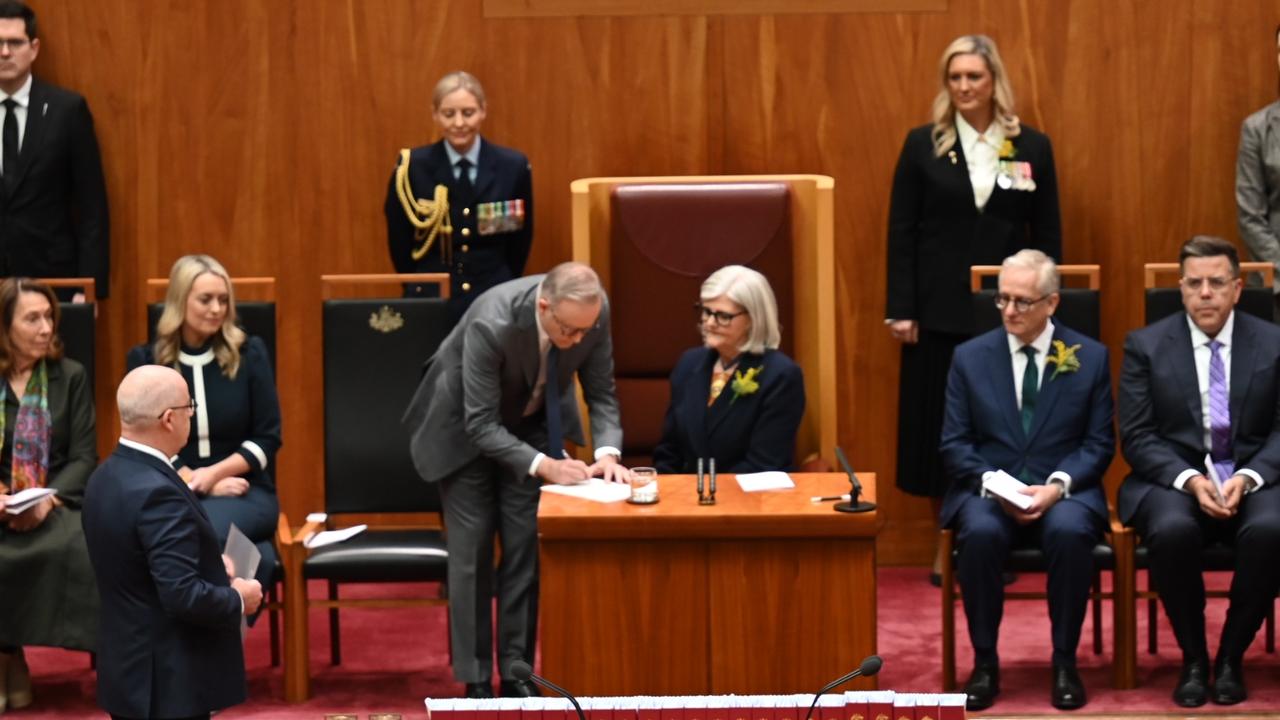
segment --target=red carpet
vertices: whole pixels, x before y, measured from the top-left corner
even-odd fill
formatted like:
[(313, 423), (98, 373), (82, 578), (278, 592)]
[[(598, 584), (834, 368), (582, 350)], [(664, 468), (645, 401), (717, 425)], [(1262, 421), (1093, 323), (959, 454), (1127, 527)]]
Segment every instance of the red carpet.
[[(425, 718), (421, 699), (429, 695), (452, 696), (460, 692), (447, 667), (443, 608), (402, 610), (349, 610), (342, 613), (343, 665), (334, 668), (328, 664), (328, 623), (323, 611), (312, 611), (312, 644), (313, 700), (301, 706), (284, 705), (280, 669), (270, 667), (266, 620), (251, 631), (246, 646), (251, 702), (220, 714), (218, 718), (277, 718), (281, 720), (315, 720), (327, 712), (400, 712), (407, 718)], [(882, 688), (926, 692), (939, 691), (941, 679), (938, 591), (927, 584), (927, 571), (916, 568), (887, 568), (879, 570), (879, 650), (886, 663), (880, 675)], [(1007, 603), (1001, 643), (1003, 693), (990, 715), (1059, 715), (1048, 704), (1049, 647), (1047, 609), (1042, 602), (1019, 601)], [(1119, 693), (1110, 688), (1110, 604), (1104, 605), (1104, 654), (1095, 657), (1088, 646), (1091, 626), (1087, 621), (1080, 656), (1081, 671), (1091, 697), (1084, 713), (1174, 713), (1179, 710), (1168, 699), (1181, 657), (1162, 617), (1159, 656), (1139, 654), (1139, 689)], [(5, 719), (106, 717), (96, 709), (93, 696), (94, 681), (87, 654), (48, 649), (32, 649), (27, 652), (35, 680), (36, 704), (24, 711), (9, 711)], [(1280, 709), (1280, 657), (1263, 653), (1261, 632), (1245, 664), (1251, 699), (1228, 710), (1233, 714), (1260, 713)], [(962, 613), (958, 608), (958, 674), (962, 682), (968, 674), (971, 656)], [(1211, 652), (1225, 612), (1225, 601), (1210, 601)], [(1043, 587), (1044, 576), (1030, 575), (1018, 581), (1023, 588)], [(377, 596), (380, 587), (344, 589), (344, 595)], [(1145, 649), (1146, 615), (1139, 611), (1139, 637)], [(1198, 715), (1226, 712), (1209, 704)], [(1226, 583), (1225, 575), (1212, 578), (1215, 587)], [(317, 584), (312, 596), (320, 597), (324, 590)], [(848, 669), (831, 668), (833, 678)]]

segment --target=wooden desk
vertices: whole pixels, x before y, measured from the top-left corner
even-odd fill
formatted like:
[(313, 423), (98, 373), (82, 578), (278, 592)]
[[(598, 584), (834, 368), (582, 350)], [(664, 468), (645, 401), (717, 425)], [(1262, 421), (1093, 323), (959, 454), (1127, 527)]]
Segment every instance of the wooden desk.
[[(842, 474), (793, 474), (797, 487), (790, 491), (743, 494), (731, 474), (718, 477), (717, 505), (698, 506), (693, 476), (660, 476), (660, 501), (657, 505), (599, 504), (544, 492), (539, 509), (541, 560), (540, 634), (543, 675), (583, 696), (811, 692), (855, 667), (876, 649), (875, 537), (880, 523), (878, 512), (850, 514), (833, 512), (831, 503), (812, 504), (810, 496), (848, 493), (848, 478)], [(867, 500), (875, 501), (875, 475), (858, 473)], [(874, 689), (875, 679), (859, 680), (850, 687)]]

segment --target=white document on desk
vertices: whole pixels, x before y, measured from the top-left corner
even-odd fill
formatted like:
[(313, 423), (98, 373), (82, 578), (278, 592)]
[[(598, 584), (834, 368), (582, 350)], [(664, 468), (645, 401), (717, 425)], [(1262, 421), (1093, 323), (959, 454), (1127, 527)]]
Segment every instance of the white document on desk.
[(592, 478), (587, 482), (573, 485), (545, 484), (541, 487), (543, 491), (595, 502), (606, 503), (622, 502), (631, 496), (631, 488), (629, 484), (621, 483), (607, 482), (599, 478)]
[(359, 524), (339, 530), (328, 530), (310, 534), (304, 540), (304, 546), (310, 550), (345, 541), (367, 530), (367, 524)]
[(1009, 502), (1020, 509), (1025, 510), (1032, 505), (1032, 497), (1020, 491), (1027, 488), (1026, 484), (1002, 470), (991, 472), (985, 473), (983, 477), (983, 488), (988, 492)]
[(786, 472), (778, 471), (766, 471), (753, 473), (739, 474), (735, 476), (738, 483), (743, 492), (753, 492), (790, 489), (795, 488), (795, 483)]

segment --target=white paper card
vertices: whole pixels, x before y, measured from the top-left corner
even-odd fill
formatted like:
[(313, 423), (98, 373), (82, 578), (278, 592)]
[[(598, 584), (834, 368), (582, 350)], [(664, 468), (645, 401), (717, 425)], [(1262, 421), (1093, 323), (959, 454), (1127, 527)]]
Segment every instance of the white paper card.
[(311, 534), (304, 541), (304, 546), (311, 549), (317, 548), (345, 541), (367, 530), (367, 525), (360, 524), (339, 530), (329, 530)]
[(44, 498), (58, 494), (55, 488), (28, 488), (12, 495), (6, 503), (5, 512), (12, 515), (20, 514), (44, 499)]
[(754, 492), (795, 488), (794, 482), (787, 473), (779, 471), (760, 472), (736, 475), (736, 479), (743, 492)]
[(541, 487), (543, 491), (601, 503), (610, 503), (623, 501), (631, 497), (631, 488), (629, 484), (621, 483), (607, 482), (599, 478), (591, 478), (588, 482), (574, 485), (546, 484)]
[(1021, 490), (1027, 488), (1026, 484), (1002, 470), (997, 470), (992, 472), (985, 473), (983, 477), (983, 487), (986, 491), (1007, 501), (1020, 509), (1025, 510), (1032, 504), (1031, 496), (1023, 494)]

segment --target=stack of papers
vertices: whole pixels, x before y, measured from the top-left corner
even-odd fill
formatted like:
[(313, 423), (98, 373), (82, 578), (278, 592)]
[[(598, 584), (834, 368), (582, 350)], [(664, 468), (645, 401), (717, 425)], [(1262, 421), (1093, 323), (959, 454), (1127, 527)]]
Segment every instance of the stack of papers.
[(791, 489), (795, 488), (794, 482), (786, 472), (776, 471), (768, 471), (755, 473), (739, 474), (735, 476), (738, 483), (743, 492), (754, 492), (774, 490)]
[(1032, 503), (1032, 497), (1020, 492), (1029, 486), (1002, 470), (991, 472), (985, 473), (983, 477), (983, 488), (989, 493), (1005, 500), (1022, 510), (1026, 510)]
[(11, 496), (5, 506), (6, 513), (12, 515), (20, 514), (40, 502), (47, 497), (58, 494), (55, 488), (28, 488)]
[(607, 482), (599, 478), (591, 478), (588, 482), (572, 485), (546, 484), (541, 487), (543, 491), (601, 503), (610, 503), (623, 501), (631, 496), (631, 488), (629, 484), (621, 483)]

